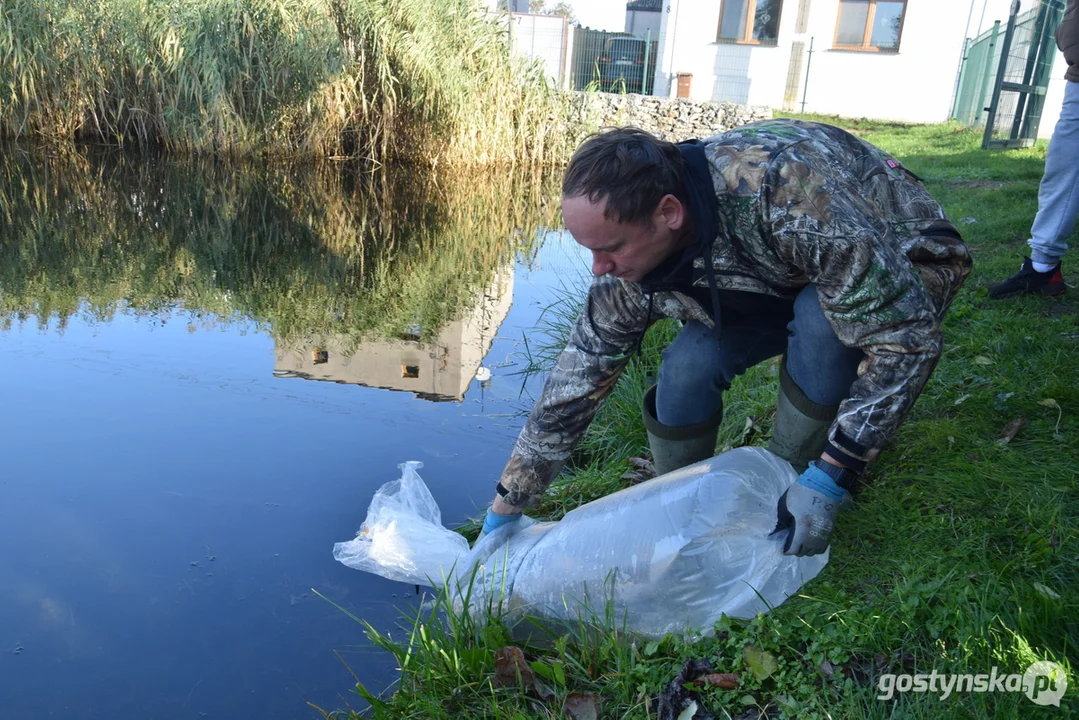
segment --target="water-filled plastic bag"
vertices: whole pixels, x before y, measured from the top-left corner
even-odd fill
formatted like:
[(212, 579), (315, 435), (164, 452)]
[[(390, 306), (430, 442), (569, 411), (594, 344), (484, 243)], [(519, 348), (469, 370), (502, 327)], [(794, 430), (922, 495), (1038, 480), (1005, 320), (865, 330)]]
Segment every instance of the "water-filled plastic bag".
[(418, 473), (420, 462), (401, 464), (402, 477), (377, 490), (362, 528), (356, 539), (334, 545), (334, 557), (349, 567), (408, 583), (450, 588), (459, 604), (465, 601), (474, 612), (497, 602), (511, 621), (529, 616), (555, 626), (606, 614), (627, 630), (653, 638), (680, 632), (708, 633), (721, 616), (749, 618), (783, 602), (824, 567), (829, 554), (801, 558), (782, 555), (783, 533), (774, 536), (777, 500), (797, 476), (790, 464), (761, 448), (740, 448), (593, 501), (566, 514), (560, 521), (536, 523), (527, 518), (499, 529), (470, 549), (462, 536), (442, 526), (439, 509)]

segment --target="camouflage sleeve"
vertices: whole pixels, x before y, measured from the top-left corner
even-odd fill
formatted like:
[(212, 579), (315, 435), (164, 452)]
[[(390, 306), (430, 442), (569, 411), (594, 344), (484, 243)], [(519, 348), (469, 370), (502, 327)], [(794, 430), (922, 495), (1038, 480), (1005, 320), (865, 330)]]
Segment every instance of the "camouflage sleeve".
[(503, 500), (511, 506), (523, 508), (535, 505), (571, 454), (628, 362), (641, 335), (649, 324), (647, 299), (639, 287), (607, 276), (594, 279), (575, 326), (518, 438), (512, 454), (502, 474), (501, 484), (508, 491)]
[(866, 353), (847, 399), (842, 403), (828, 438), (834, 446), (863, 461), (872, 460), (897, 429), (923, 389), (940, 356), (942, 341), (939, 318), (916, 270), (904, 254), (888, 223), (865, 198), (855, 178), (835, 159), (810, 143), (793, 146), (770, 168), (763, 209), (765, 232), (771, 232), (775, 249), (784, 260), (803, 270), (808, 280), (817, 284), (822, 309), (841, 342)]

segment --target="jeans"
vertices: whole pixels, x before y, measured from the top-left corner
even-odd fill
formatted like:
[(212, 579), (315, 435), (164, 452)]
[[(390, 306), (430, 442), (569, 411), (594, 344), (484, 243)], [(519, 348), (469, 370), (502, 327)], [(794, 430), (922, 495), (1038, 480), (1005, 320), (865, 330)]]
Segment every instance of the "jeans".
[(857, 376), (857, 367), (865, 354), (860, 350), (846, 347), (839, 341), (824, 315), (816, 291), (816, 285), (811, 284), (802, 290), (793, 302), (793, 320), (723, 325), (718, 342), (711, 329), (695, 320), (686, 323), (676, 338), (663, 353), (656, 393), (656, 418), (662, 424), (675, 427), (697, 424), (713, 416), (721, 405), (723, 391), (730, 387), (732, 380), (750, 367), (787, 351), (786, 370), (810, 400), (821, 405), (838, 405), (848, 396), (850, 387)]
[(1066, 81), (1064, 105), (1052, 136), (1046, 158), (1045, 170), (1039, 189), (1039, 208), (1034, 220), (1028, 243), (1032, 250), (1031, 257), (1032, 261), (1052, 265), (1056, 264), (1068, 249), (1067, 239), (1073, 231), (1079, 211), (1079, 82)]

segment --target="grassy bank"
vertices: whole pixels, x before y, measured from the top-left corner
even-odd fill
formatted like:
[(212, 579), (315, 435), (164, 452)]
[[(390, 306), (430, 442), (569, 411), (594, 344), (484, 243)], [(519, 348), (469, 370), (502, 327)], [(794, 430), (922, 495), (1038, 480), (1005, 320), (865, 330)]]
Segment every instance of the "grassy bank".
[(203, 153), (363, 157), (377, 162), (404, 161), (427, 165), (507, 162), (521, 165), (561, 159), (566, 149), (560, 123), (551, 121), (561, 103), (535, 66), (525, 67), (510, 58), (506, 29), (471, 0), (198, 0), (155, 2), (148, 0), (6, 0), (0, 7), (0, 137), (40, 139), (51, 144), (80, 140)]
[[(1045, 147), (991, 154), (978, 149), (979, 134), (948, 125), (917, 127), (833, 119), (894, 154), (927, 182), (966, 237), (977, 264), (945, 322), (946, 348), (941, 362), (907, 422), (873, 468), (855, 510), (840, 517), (829, 566), (797, 596), (766, 616), (720, 624), (714, 637), (694, 643), (671, 637), (660, 643), (637, 643), (611, 627), (597, 636), (564, 637), (551, 649), (525, 648), (532, 669), (556, 695), (542, 702), (521, 688), (495, 686), (494, 652), (509, 640), (496, 624), (483, 628), (459, 623), (450, 633), (436, 620), (418, 621), (403, 637), (369, 634), (376, 643), (394, 653), (403, 671), (399, 682), (362, 715), (366, 717), (515, 718), (584, 717), (562, 708), (571, 692), (594, 693), (604, 718), (656, 718), (655, 699), (689, 659), (708, 658), (716, 672), (739, 673), (738, 689), (701, 689), (704, 710), (716, 718), (1052, 718), (1076, 716), (1079, 658), (1079, 484), (1079, 363), (1079, 291), (1057, 299), (1025, 298), (1002, 302), (988, 300), (983, 287), (1017, 270), (1036, 205)], [(647, 451), (638, 402), (672, 328), (662, 324), (649, 332), (644, 360), (634, 361), (590, 430), (573, 467), (552, 488), (538, 514), (550, 517), (623, 486), (629, 458)], [(876, 679), (883, 673), (990, 673), (1022, 673), (1033, 661), (1045, 659), (1067, 666), (1071, 685), (1060, 708), (1035, 706), (1021, 693), (899, 694), (887, 701), (877, 699)], [(775, 364), (764, 363), (740, 378), (728, 394), (719, 447), (765, 443), (771, 427), (776, 393)], [(1011, 441), (1001, 440), (1010, 423), (1026, 421)]]

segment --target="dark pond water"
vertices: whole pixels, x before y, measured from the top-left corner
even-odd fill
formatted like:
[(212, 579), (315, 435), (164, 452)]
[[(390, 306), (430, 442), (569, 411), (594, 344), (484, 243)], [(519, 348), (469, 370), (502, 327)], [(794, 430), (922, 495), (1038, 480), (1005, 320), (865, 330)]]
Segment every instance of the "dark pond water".
[[(384, 687), (396, 677), (391, 657), (368, 647), (359, 626), (312, 592), (313, 588), (384, 631), (394, 628), (414, 589), (348, 569), (332, 559), (332, 543), (354, 536), (375, 488), (397, 476), (397, 464), (416, 458), (448, 524), (459, 524), (486, 504), (539, 382), (511, 374), (523, 367), (521, 338), (559, 288), (588, 269), (572, 239), (543, 229), (552, 216), (549, 183), (511, 184), (505, 177), (420, 184), (412, 177), (374, 177), (350, 170), (273, 170), (77, 155), (64, 158), (10, 151), (0, 161), (0, 654), (0, 718), (317, 718), (308, 701), (328, 710), (363, 704), (348, 693), (352, 678), (334, 651), (371, 687)], [(492, 372), (487, 383), (475, 379), (480, 366)]]

